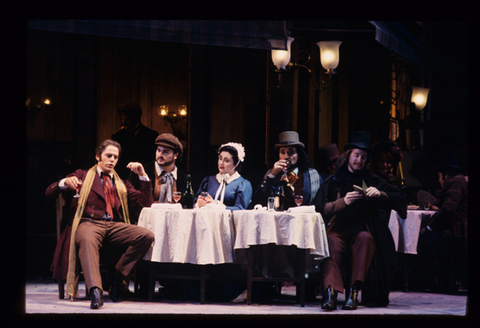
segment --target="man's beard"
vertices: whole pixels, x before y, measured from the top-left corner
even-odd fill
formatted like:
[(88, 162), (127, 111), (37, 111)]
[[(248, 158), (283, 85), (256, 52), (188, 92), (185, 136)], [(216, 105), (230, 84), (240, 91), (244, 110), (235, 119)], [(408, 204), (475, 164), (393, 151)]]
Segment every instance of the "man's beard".
[(170, 161), (165, 161), (165, 159), (163, 164), (160, 164), (159, 160), (157, 158), (157, 163), (161, 166), (169, 166), (173, 164), (174, 164), (175, 160), (173, 159)]

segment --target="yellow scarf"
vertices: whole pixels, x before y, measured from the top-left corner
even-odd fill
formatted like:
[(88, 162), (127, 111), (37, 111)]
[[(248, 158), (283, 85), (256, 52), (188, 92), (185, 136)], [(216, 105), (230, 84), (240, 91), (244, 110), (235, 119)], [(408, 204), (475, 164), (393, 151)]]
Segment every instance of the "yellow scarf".
[[(94, 165), (87, 173), (87, 174), (80, 192), (80, 196), (72, 225), (69, 260), (67, 279), (67, 294), (73, 301), (78, 297), (78, 282), (79, 274), (77, 266), (77, 249), (75, 241), (75, 233), (83, 213), (95, 176), (97, 173), (97, 165)], [(123, 182), (116, 172), (113, 171), (117, 192), (121, 203), (123, 215), (125, 223), (130, 224), (128, 208), (128, 200), (126, 188)]]

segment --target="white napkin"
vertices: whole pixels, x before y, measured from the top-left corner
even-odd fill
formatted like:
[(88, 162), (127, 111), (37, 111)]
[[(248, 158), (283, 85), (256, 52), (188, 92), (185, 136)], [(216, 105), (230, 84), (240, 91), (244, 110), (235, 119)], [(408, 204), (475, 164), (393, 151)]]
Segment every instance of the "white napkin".
[(182, 209), (182, 205), (179, 203), (172, 204), (168, 203), (153, 203), (151, 207), (152, 209), (156, 209), (173, 210), (180, 210)]
[(290, 207), (287, 211), (287, 212), (292, 213), (315, 213), (315, 206), (313, 205), (303, 205), (305, 206)]
[(254, 206), (254, 210), (261, 211), (267, 211), (267, 207), (262, 207), (262, 205), (261, 204), (257, 204)]

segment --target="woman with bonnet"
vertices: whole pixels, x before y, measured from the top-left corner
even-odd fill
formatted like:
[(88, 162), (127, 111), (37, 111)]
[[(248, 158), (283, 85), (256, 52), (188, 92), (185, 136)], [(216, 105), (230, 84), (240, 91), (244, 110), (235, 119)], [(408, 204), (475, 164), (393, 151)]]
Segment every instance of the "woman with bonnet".
[[(218, 153), (218, 168), (219, 172), (215, 175), (205, 177), (201, 183), (195, 197), (196, 202), (195, 207), (200, 208), (209, 204), (215, 203), (220, 204), (224, 204), (228, 210), (243, 210), (247, 208), (250, 203), (253, 192), (251, 182), (242, 177), (238, 172), (242, 163), (245, 159), (245, 150), (241, 143), (230, 142), (220, 146)], [(208, 196), (202, 196), (202, 192), (208, 192)]]

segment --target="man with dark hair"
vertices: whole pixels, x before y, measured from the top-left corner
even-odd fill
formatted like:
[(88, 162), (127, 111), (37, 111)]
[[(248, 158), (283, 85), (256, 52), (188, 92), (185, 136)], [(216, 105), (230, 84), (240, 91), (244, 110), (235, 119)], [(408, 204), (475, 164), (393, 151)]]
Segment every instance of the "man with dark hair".
[[(99, 266), (100, 260), (99, 250), (106, 243), (113, 247), (124, 251), (115, 266), (114, 275), (114, 281), (109, 291), (109, 295), (112, 301), (117, 302), (122, 298), (122, 283), (131, 272), (138, 260), (142, 258), (154, 240), (154, 234), (147, 229), (130, 224), (128, 205), (151, 206), (153, 201), (150, 182), (141, 163), (131, 162), (126, 167), (140, 177), (140, 190), (135, 189), (128, 181), (123, 181), (114, 170), (119, 158), (121, 147), (118, 143), (112, 140), (105, 140), (96, 150), (96, 156), (97, 164), (88, 170), (78, 170), (70, 174), (65, 178), (50, 185), (46, 191), (46, 196), (56, 198), (61, 192), (66, 199), (71, 199), (71, 214), (76, 213), (62, 233), (55, 251), (53, 270), (57, 271), (68, 265), (67, 282), (67, 293), (71, 298), (76, 299), (78, 295), (78, 280), (77, 253), (79, 259), (87, 288), (91, 296), (91, 309), (97, 309), (103, 306), (103, 285)], [(80, 189), (79, 198), (73, 195)]]
[[(273, 168), (266, 172), (263, 182), (255, 192), (249, 207), (252, 208), (257, 204), (267, 205), (267, 198), (272, 194), (283, 179), (288, 179), (286, 182), (285, 198), (282, 207), (283, 210), (296, 206), (294, 199), (294, 195), (303, 195), (303, 205), (312, 205), (318, 190), (323, 180), (310, 161), (306, 152), (304, 144), (300, 142), (298, 133), (294, 131), (285, 131), (279, 134), (279, 143), (275, 145), (275, 149), (279, 151), (279, 160), (274, 163)], [(283, 176), (284, 170), (287, 177)]]
[[(186, 188), (187, 176), (177, 165), (182, 159), (183, 155), (183, 148), (182, 144), (177, 137), (169, 133), (161, 133), (155, 140), (155, 160), (150, 162), (145, 165), (145, 170), (149, 178), (152, 182), (152, 190), (154, 202), (159, 203), (174, 203), (172, 196), (174, 191), (184, 192)], [(136, 188), (139, 183), (138, 175), (130, 173), (128, 179)], [(138, 216), (141, 208), (137, 208), (137, 213), (131, 216)]]
[(458, 154), (446, 154), (441, 164), (437, 167), (438, 181), (441, 187), (436, 193), (436, 201), (431, 205), (437, 211), (422, 229), (419, 241), (419, 256), (424, 264), (428, 275), (432, 279), (433, 291), (452, 293), (458, 291), (458, 282), (462, 283), (463, 287), (467, 287), (467, 229), (468, 207), (468, 183), (465, 178), (460, 167)]
[(130, 161), (139, 162), (144, 165), (151, 160), (151, 153), (155, 139), (159, 134), (155, 131), (150, 129), (141, 123), (142, 109), (138, 103), (132, 102), (128, 102), (117, 109), (121, 124), (121, 128), (119, 131), (112, 135), (111, 139), (119, 142), (122, 147), (122, 156), (119, 160), (117, 170), (118, 174), (122, 179), (126, 179), (130, 171), (125, 167)]
[(322, 267), (324, 294), (322, 301), (322, 308), (328, 310), (337, 310), (337, 294), (347, 288), (346, 301), (342, 309), (349, 310), (357, 309), (358, 302), (357, 298), (359, 290), (362, 290), (363, 304), (369, 306), (387, 306), (389, 302), (388, 296), (395, 271), (395, 246), (388, 224), (391, 209), (395, 209), (402, 218), (406, 217), (407, 202), (405, 198), (399, 189), (395, 188), (379, 177), (370, 173), (366, 166), (370, 160), (372, 149), (369, 144), (370, 140), (370, 134), (362, 131), (354, 131), (351, 136), (350, 142), (345, 145), (346, 156), (345, 161), (338, 169), (337, 173), (331, 176), (322, 184), (315, 201), (316, 211), (321, 213), (327, 227), (327, 236), (330, 254), (322, 263)]

